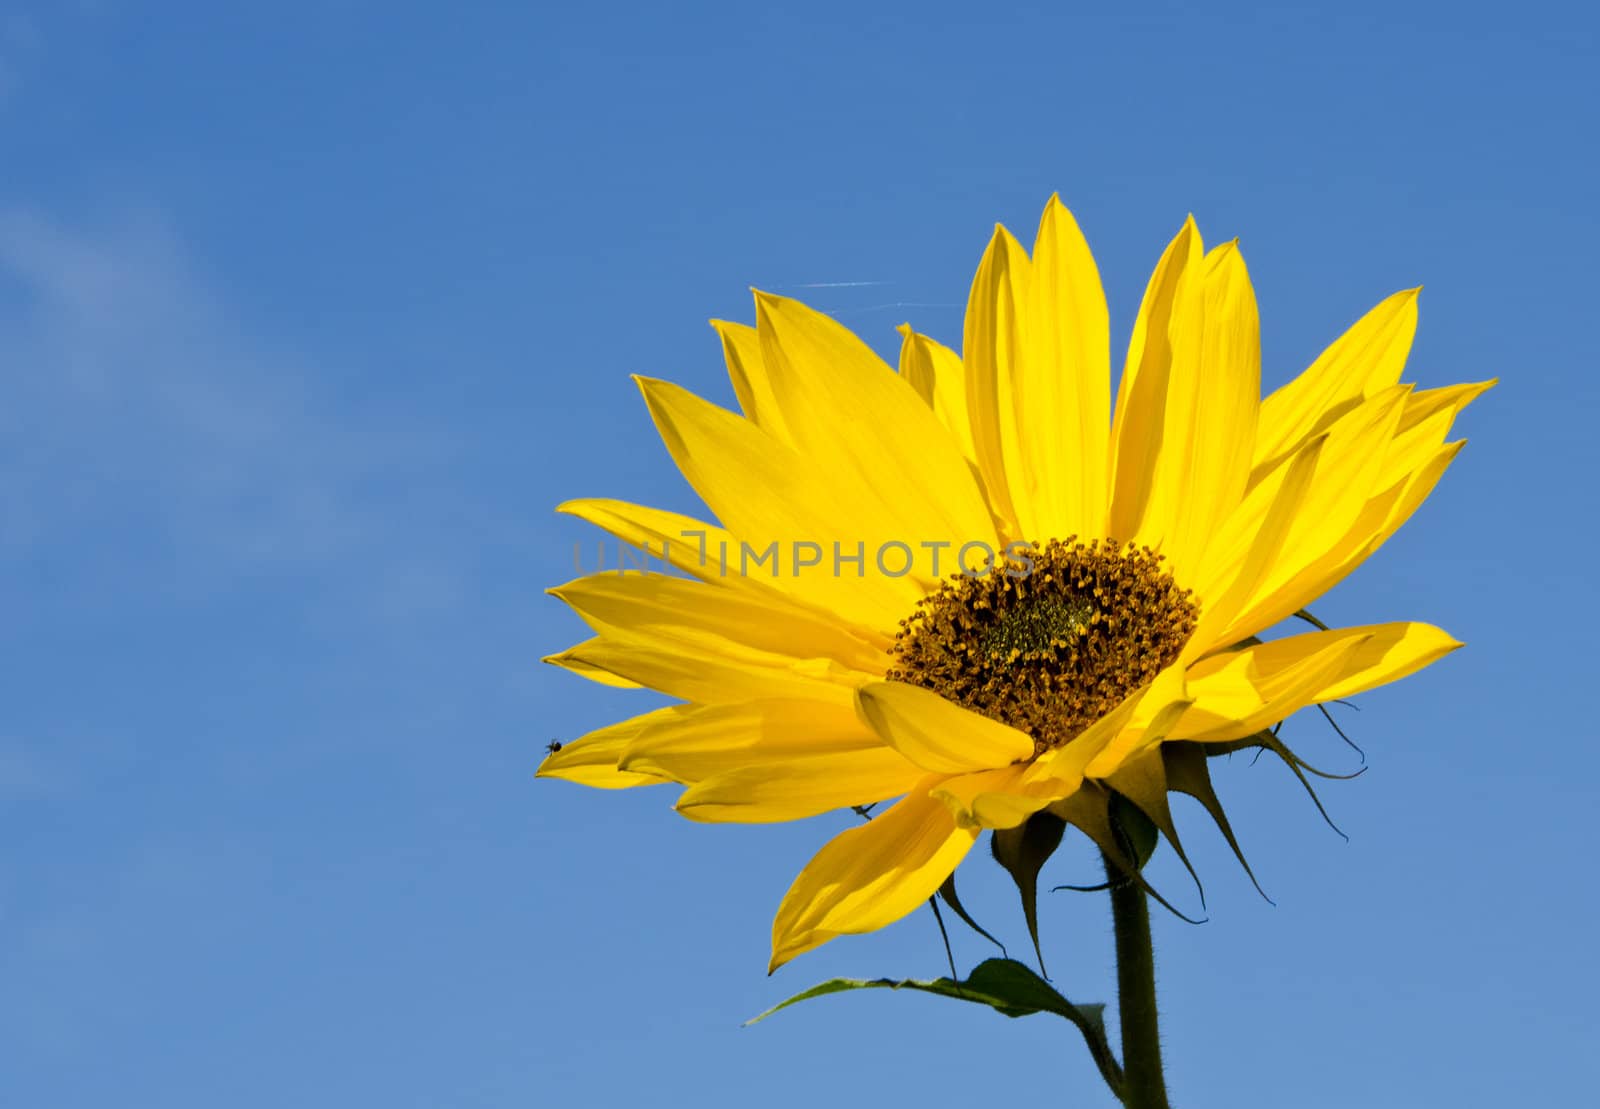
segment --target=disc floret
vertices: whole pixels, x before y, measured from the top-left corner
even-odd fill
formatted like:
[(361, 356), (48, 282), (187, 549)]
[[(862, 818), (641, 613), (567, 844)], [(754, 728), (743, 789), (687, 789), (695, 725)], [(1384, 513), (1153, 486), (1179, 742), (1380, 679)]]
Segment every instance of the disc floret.
[(1012, 557), (981, 575), (955, 574), (920, 602), (915, 614), (903, 621), (890, 650), (894, 660), (886, 677), (923, 687), (967, 708), (1025, 732), (1035, 740), (1035, 755), (1065, 744), (1176, 660), (1195, 628), (1198, 610), (1189, 590), (1181, 588), (1163, 566), (1164, 557), (1147, 548), (1105, 539), (1081, 543), (1070, 537), (1024, 550), (1012, 547)]

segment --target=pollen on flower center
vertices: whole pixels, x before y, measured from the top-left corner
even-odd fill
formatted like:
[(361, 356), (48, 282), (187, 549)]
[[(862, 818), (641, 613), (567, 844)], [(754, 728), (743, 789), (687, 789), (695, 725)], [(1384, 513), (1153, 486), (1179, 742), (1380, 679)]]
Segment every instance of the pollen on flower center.
[(955, 575), (919, 603), (917, 613), (903, 621), (890, 651), (895, 660), (885, 676), (935, 691), (949, 700), (1025, 732), (1035, 740), (1035, 756), (1066, 743), (1176, 659), (1195, 628), (1198, 610), (1190, 595), (1162, 567), (1162, 557), (1147, 549), (1110, 541), (1077, 542), (1051, 540), (982, 576)]

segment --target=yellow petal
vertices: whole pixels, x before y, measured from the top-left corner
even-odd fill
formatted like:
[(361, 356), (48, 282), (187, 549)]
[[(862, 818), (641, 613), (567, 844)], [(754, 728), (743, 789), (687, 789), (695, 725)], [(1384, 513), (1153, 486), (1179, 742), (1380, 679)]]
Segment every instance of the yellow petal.
[(1243, 738), (1274, 725), (1310, 702), (1312, 695), (1342, 673), (1347, 661), (1368, 637), (1365, 633), (1329, 635), (1326, 639), (1302, 636), (1249, 647), (1206, 660), (1191, 669), (1187, 686), (1196, 701), (1168, 733), (1170, 739), (1220, 742)]
[(751, 543), (742, 548), (739, 540), (723, 528), (679, 514), (610, 499), (578, 499), (558, 505), (557, 511), (596, 525), (622, 541), (627, 550), (620, 550), (615, 559), (623, 573), (636, 569), (644, 573), (662, 562), (702, 581), (775, 592), (792, 605), (800, 606), (848, 630), (851, 635), (882, 650), (888, 648), (892, 636), (848, 619), (845, 615), (821, 608), (806, 597), (816, 591), (798, 587), (793, 577), (793, 550), (787, 552), (788, 570), (778, 565), (776, 574), (769, 559), (757, 564), (756, 557), (764, 553)]
[(1259, 594), (1268, 579), (1312, 487), (1326, 439), (1325, 434), (1307, 441), (1286, 464), (1278, 467), (1248, 495), (1216, 537), (1200, 572), (1196, 587), (1202, 610), (1199, 625), (1179, 658), (1182, 664), (1238, 639), (1229, 638), (1242, 610)]
[(738, 549), (737, 539), (722, 528), (679, 514), (609, 499), (590, 498), (567, 501), (557, 506), (557, 512), (573, 516), (603, 529), (619, 539), (634, 551), (617, 557), (620, 565), (632, 566), (655, 559), (702, 580), (718, 580), (720, 568), (717, 554), (719, 550)]
[(802, 819), (837, 809), (873, 803), (904, 794), (925, 775), (893, 750), (878, 747), (857, 751), (792, 759), (787, 761), (729, 771), (693, 785), (678, 801), (676, 810), (689, 819), (704, 822), (767, 823)]
[[(1373, 497), (1384, 492), (1377, 484), (1382, 475), (1384, 458), (1402, 411), (1407, 388), (1399, 385), (1376, 396), (1332, 424), (1316, 462), (1316, 472), (1297, 507), (1295, 517), (1268, 569), (1241, 604), (1226, 631), (1207, 627), (1209, 645), (1233, 643), (1293, 613), (1299, 606), (1285, 608), (1301, 575), (1336, 557), (1368, 519), (1367, 509)], [(1239, 509), (1252, 512), (1257, 498), (1247, 497)]]
[(793, 438), (788, 430), (781, 404), (774, 394), (763, 364), (759, 335), (756, 328), (728, 321), (712, 320), (711, 324), (721, 339), (730, 380), (745, 416), (753, 423), (786, 444), (793, 446)]
[(1348, 660), (1339, 678), (1318, 691), (1312, 700), (1319, 702), (1341, 699), (1409, 676), (1463, 645), (1439, 628), (1424, 623), (1397, 622), (1347, 630), (1357, 634), (1364, 631), (1370, 634)]
[(1383, 463), (1374, 484), (1377, 495), (1410, 478), (1426, 464), (1444, 443), (1454, 419), (1454, 412), (1447, 410), (1437, 411), (1406, 428), (1397, 428), (1397, 432), (1385, 449)]
[(762, 700), (727, 704), (681, 705), (659, 714), (629, 742), (617, 761), (618, 767), (692, 783), (737, 770), (768, 767), (786, 762), (885, 749), (881, 739), (857, 717), (853, 704), (811, 700)]
[(1414, 392), (1407, 399), (1406, 406), (1399, 425), (1399, 431), (1403, 433), (1439, 412), (1449, 412), (1453, 417), (1479, 396), (1498, 383), (1498, 379), (1491, 379), (1486, 381), (1462, 384)]
[(1417, 288), (1396, 293), (1377, 305), (1333, 343), (1302, 374), (1263, 400), (1255, 453), (1256, 478), (1310, 437), (1352, 408), (1399, 381), (1417, 327)]
[(1310, 605), (1375, 553), (1421, 504), (1463, 444), (1455, 443), (1441, 446), (1416, 473), (1370, 500), (1344, 537), (1298, 571), (1263, 593), (1256, 604), (1239, 617), (1235, 628), (1257, 630), (1268, 627)]
[(839, 935), (872, 932), (901, 918), (925, 903), (966, 856), (977, 836), (974, 830), (957, 828), (947, 807), (927, 794), (936, 777), (923, 778), (900, 802), (867, 822), (837, 835), (806, 865), (786, 894), (774, 919), (771, 970)]
[(1002, 227), (997, 227), (972, 283), (964, 324), (963, 353), (967, 402), (976, 461), (994, 513), (1002, 521), (1005, 539), (1038, 539), (1022, 529), (1014, 499), (1021, 484), (1023, 457), (1016, 427), (1013, 386), (1024, 352), (1021, 332), (1030, 262), (1022, 246)]
[(1463, 408), (1497, 382), (1487, 381), (1416, 392), (1408, 396), (1394, 437), (1386, 451), (1381, 473), (1376, 484), (1380, 488), (1386, 488), (1398, 481), (1409, 479), (1425, 467), (1445, 442), (1455, 418)]
[(1110, 713), (1103, 723), (1106, 730), (1099, 739), (1100, 750), (1083, 768), (1083, 776), (1103, 780), (1109, 778), (1129, 762), (1159, 745), (1170, 729), (1192, 702), (1192, 695), (1188, 691), (1185, 671), (1180, 662), (1167, 667), (1142, 692), (1128, 697), (1118, 709), (1131, 704), (1131, 711)]
[[(1238, 505), (1248, 481), (1258, 407), (1260, 370), (1259, 323), (1254, 292), (1236, 242), (1224, 244), (1200, 258), (1201, 244), (1191, 218), (1163, 263), (1170, 271), (1151, 280), (1157, 296), (1146, 312), (1142, 355), (1126, 395), (1130, 408), (1124, 428), (1128, 434), (1154, 433), (1157, 441), (1130, 455), (1126, 440), (1119, 439), (1119, 457), (1130, 457), (1136, 473), (1147, 472), (1148, 488), (1130, 492), (1119, 473), (1118, 497), (1146, 497), (1135, 538), (1164, 552), (1177, 579), (1192, 586), (1220, 525)], [(1167, 307), (1164, 347), (1155, 342), (1163, 305)], [(1118, 528), (1132, 525), (1132, 510), (1118, 509)]]
[(717, 644), (693, 645), (669, 639), (645, 637), (619, 629), (608, 629), (605, 633), (542, 661), (585, 675), (597, 670), (687, 701), (715, 704), (767, 698), (827, 700), (842, 704), (853, 703), (854, 685), (868, 677), (827, 662), (819, 666), (725, 641)]
[(847, 328), (793, 299), (756, 293), (757, 326), (766, 374), (796, 445), (815, 474), (831, 475), (835, 485), (854, 485), (873, 491), (880, 505), (880, 517), (903, 543), (989, 541), (995, 536), (987, 503), (957, 442), (908, 383)]
[(960, 355), (925, 335), (917, 333), (907, 323), (899, 329), (903, 337), (899, 363), (900, 373), (930, 407), (958, 444), (964, 457), (973, 462), (976, 457), (965, 393), (965, 371)]
[[(1413, 473), (1370, 498), (1354, 522), (1325, 552), (1272, 589), (1258, 590), (1251, 608), (1235, 613), (1229, 630), (1208, 639), (1210, 647), (1235, 642), (1254, 632), (1270, 626), (1315, 602), (1368, 558), (1406, 521), (1431, 491), (1463, 444), (1459, 442), (1441, 446)], [(1205, 623), (1192, 642), (1200, 642)]]
[[(1312, 603), (1378, 549), (1404, 523), (1427, 496), (1462, 445), (1442, 443), (1456, 412), (1483, 389), (1477, 385), (1406, 395), (1403, 388), (1386, 391), (1341, 418), (1322, 438), (1337, 439), (1345, 466), (1319, 468), (1317, 475), (1323, 506), (1298, 510), (1305, 519), (1300, 537), (1315, 541), (1278, 559), (1276, 584), (1258, 591), (1248, 611), (1233, 611), (1237, 618), (1226, 633), (1213, 622), (1214, 637), (1197, 634), (1192, 643), (1206, 649), (1237, 640)], [(1279, 479), (1280, 465), (1249, 493), (1242, 507), (1221, 531), (1211, 549), (1207, 579), (1233, 574), (1228, 563), (1242, 539), (1258, 528), (1252, 518)], [(1397, 432), (1385, 447), (1378, 444), (1389, 416), (1386, 407), (1393, 396), (1404, 396)], [(1369, 483), (1372, 491), (1352, 515), (1352, 496)], [(1339, 511), (1327, 508), (1328, 497), (1347, 499)]]
[(1260, 397), (1259, 317), (1254, 291), (1236, 241), (1217, 247), (1206, 256), (1204, 325), (1200, 338), (1201, 358), (1193, 380), (1174, 379), (1169, 385), (1163, 479), (1176, 488), (1175, 511), (1163, 549), (1176, 567), (1196, 567), (1216, 530), (1242, 499), (1249, 476)]
[[(911, 542), (885, 522), (884, 511), (877, 499), (857, 486), (829, 484), (804, 458), (745, 420), (666, 382), (638, 379), (661, 437), (682, 473), (720, 521), (757, 555), (776, 543), (781, 572), (775, 584), (857, 624), (883, 632), (892, 631), (926, 590), (911, 576), (891, 576), (879, 567), (874, 555), (889, 541)], [(805, 566), (814, 553), (820, 562)]]
[(624, 750), (638, 735), (674, 711), (669, 708), (640, 715), (596, 730), (563, 745), (559, 751), (552, 752), (541, 764), (536, 773), (537, 777), (561, 779), (597, 788), (614, 789), (662, 783), (673, 779), (665, 775), (619, 770), (618, 763)]
[(1049, 750), (1032, 762), (951, 776), (933, 788), (933, 794), (949, 806), (959, 826), (979, 828), (1010, 828), (1019, 826), (1028, 816), (1075, 792), (1092, 766), (1107, 775), (1126, 758), (1129, 750), (1159, 742), (1166, 726), (1187, 704), (1181, 667), (1170, 667), (1145, 688), (1134, 693), (1068, 743)]
[(862, 685), (857, 692), (857, 704), (862, 717), (884, 741), (911, 762), (933, 773), (950, 774), (999, 767), (1032, 757), (1035, 744), (1025, 733), (963, 708), (926, 689), (902, 682), (882, 681)]
[(1021, 475), (1012, 475), (1013, 496), (1020, 476), (1022, 527), (1036, 542), (1069, 535), (1098, 539), (1105, 531), (1106, 477), (1110, 415), (1110, 361), (1107, 307), (1096, 264), (1074, 218), (1058, 197), (1052, 197), (1042, 216), (1026, 287), (1026, 309), (1021, 332), (1027, 347), (1013, 377), (1013, 404), (1023, 466)]
[(1188, 687), (1196, 702), (1170, 732), (1170, 738), (1217, 742), (1244, 738), (1278, 722), (1309, 705), (1345, 697), (1411, 675), (1461, 645), (1435, 626), (1417, 623), (1393, 623), (1314, 632), (1258, 644), (1203, 660), (1190, 670)]
[(1205, 308), (1204, 253), (1200, 236), (1191, 216), (1165, 251), (1151, 277), (1132, 332), (1124, 372), (1120, 382), (1112, 433), (1113, 483), (1108, 525), (1110, 537), (1157, 547), (1172, 528), (1181, 508), (1176, 499), (1179, 487), (1169, 479), (1175, 470), (1163, 437), (1167, 434), (1169, 394), (1175, 386), (1180, 392), (1198, 379)]
[[(1400, 494), (1386, 513), (1383, 524), (1375, 535), (1364, 547), (1354, 562), (1359, 563), (1372, 554), (1403, 525), (1430, 494), (1445, 471), (1465, 444), (1464, 440), (1444, 444), (1433, 452), (1426, 463), (1405, 481)], [(1344, 576), (1341, 572), (1338, 578), (1330, 582), (1309, 599), (1307, 603)], [(1343, 568), (1347, 573), (1353, 564)]]
[(782, 595), (740, 586), (738, 579), (721, 586), (654, 573), (612, 573), (595, 574), (547, 591), (572, 607), (595, 630), (623, 629), (633, 634), (715, 650), (727, 641), (793, 659), (828, 658), (845, 667), (870, 673), (883, 671), (889, 657), (850, 632), (848, 627), (788, 602)]
[(600, 639), (595, 637), (581, 643), (565, 652), (545, 657), (541, 660), (600, 684), (615, 688), (632, 689), (642, 688), (640, 683), (613, 673), (587, 661), (586, 656), (599, 647)]
[(986, 828), (1015, 828), (1055, 799), (1053, 785), (1042, 788), (1036, 783), (1023, 784), (1030, 764), (1019, 763), (1000, 767), (953, 775), (933, 786), (930, 791), (932, 796), (947, 806), (958, 827), (979, 830)]

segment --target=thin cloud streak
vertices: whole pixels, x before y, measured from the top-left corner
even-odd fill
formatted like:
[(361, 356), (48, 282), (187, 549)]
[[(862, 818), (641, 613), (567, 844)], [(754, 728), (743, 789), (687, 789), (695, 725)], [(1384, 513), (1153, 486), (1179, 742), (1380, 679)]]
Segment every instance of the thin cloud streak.
[(384, 512), (371, 490), (417, 467), (442, 448), (417, 430), (378, 427), (359, 421), (309, 360), (253, 338), (218, 302), (161, 219), (145, 216), (105, 231), (68, 228), (31, 211), (0, 212), (0, 364), (6, 365), (12, 398), (0, 416), (0, 558), (59, 545), (131, 540), (172, 550), (188, 571), (313, 566), (383, 553), (403, 517)]

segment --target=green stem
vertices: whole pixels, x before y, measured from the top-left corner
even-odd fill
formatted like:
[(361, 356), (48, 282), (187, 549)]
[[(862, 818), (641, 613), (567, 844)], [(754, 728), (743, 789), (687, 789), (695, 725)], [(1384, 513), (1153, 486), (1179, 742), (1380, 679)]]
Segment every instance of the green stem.
[(1128, 877), (1116, 863), (1107, 857), (1105, 864), (1110, 890), (1114, 924), (1124, 1079), (1121, 1097), (1127, 1109), (1169, 1109), (1162, 1065), (1154, 975), (1154, 960), (1147, 898), (1142, 885)]

